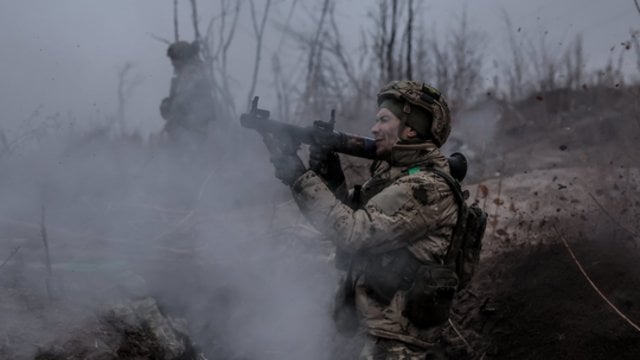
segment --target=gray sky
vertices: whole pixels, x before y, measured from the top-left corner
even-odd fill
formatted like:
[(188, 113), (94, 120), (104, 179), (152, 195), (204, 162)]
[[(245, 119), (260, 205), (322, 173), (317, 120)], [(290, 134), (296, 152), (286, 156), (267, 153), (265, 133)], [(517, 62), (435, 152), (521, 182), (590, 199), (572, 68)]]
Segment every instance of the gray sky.
[[(152, 38), (151, 34), (169, 39), (173, 37), (172, 0), (112, 0), (108, 1), (68, 0), (35, 0), (21, 1), (1, 0), (0, 5), (0, 106), (2, 110), (1, 128), (10, 130), (41, 105), (43, 114), (70, 113), (82, 121), (101, 120), (116, 111), (116, 71), (129, 60), (136, 65), (134, 73), (144, 78), (130, 100), (128, 129), (139, 129), (146, 133), (159, 130), (163, 124), (158, 112), (158, 104), (168, 91), (171, 68), (165, 55), (166, 45)], [(538, 1), (512, 0), (458, 1), (433, 0), (423, 2), (426, 12), (425, 23), (431, 23), (441, 32), (458, 17), (466, 2), (472, 26), (487, 34), (488, 61), (503, 56), (505, 49), (505, 27), (501, 12), (503, 8), (510, 14), (514, 26), (520, 27), (534, 38), (548, 30), (549, 44), (563, 44), (571, 41), (578, 32), (583, 33), (589, 66), (603, 66), (610, 53), (610, 48), (629, 38), (630, 28), (640, 29), (640, 19), (632, 0), (542, 0)], [(243, 16), (230, 57), (234, 91), (238, 96), (238, 104), (242, 104), (247, 95), (254, 45), (249, 17)], [(366, 13), (376, 2), (370, 1), (339, 1), (338, 17), (347, 43), (356, 44), (359, 28), (369, 25)], [(269, 93), (272, 80), (269, 73), (270, 59), (283, 35), (270, 27), (265, 43), (261, 77), (256, 93)], [(292, 25), (301, 28), (310, 23), (310, 14), (320, 6), (318, 1), (300, 0)], [(181, 36), (192, 40), (188, 1), (181, 0)], [(199, 2), (202, 27), (213, 16), (219, 12), (217, 2)], [(275, 0), (271, 19), (282, 24), (292, 2)], [(294, 54), (297, 48), (290, 42), (286, 42), (281, 52)], [(633, 57), (629, 56), (626, 64), (629, 69)]]

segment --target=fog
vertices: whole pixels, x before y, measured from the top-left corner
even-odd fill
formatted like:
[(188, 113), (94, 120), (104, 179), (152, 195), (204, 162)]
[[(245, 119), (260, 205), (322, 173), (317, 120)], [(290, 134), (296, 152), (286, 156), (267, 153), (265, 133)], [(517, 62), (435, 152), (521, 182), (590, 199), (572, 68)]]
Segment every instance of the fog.
[[(340, 340), (331, 321), (331, 301), (339, 275), (332, 265), (332, 243), (305, 222), (284, 186), (276, 179), (260, 136), (239, 126), (237, 116), (244, 111), (255, 57), (255, 39), (246, 1), (229, 52), (229, 91), (234, 98), (236, 114), (215, 114), (206, 143), (194, 149), (177, 146), (163, 138), (159, 104), (169, 92), (172, 70), (163, 40), (173, 41), (173, 2), (153, 0), (95, 2), (33, 0), (0, 3), (0, 107), (3, 150), (0, 154), (0, 237), (1, 328), (0, 357), (29, 358), (82, 325), (86, 318), (108, 305), (132, 298), (154, 296), (171, 315), (186, 319), (194, 342), (212, 359), (331, 359)], [(454, 2), (442, 0), (421, 4), (425, 27), (444, 39), (450, 26), (466, 7), (471, 25), (484, 35), (486, 62), (482, 83), (490, 84), (498, 69), (494, 62), (509, 55), (502, 12), (510, 14), (512, 23), (535, 40), (541, 35), (552, 47), (564, 48), (578, 33), (583, 35), (587, 70), (601, 68), (640, 25), (633, 1), (524, 1)], [(312, 34), (321, 4), (310, 1), (275, 1), (268, 19), (255, 95), (261, 96), (261, 106), (275, 111), (279, 106), (272, 65), (274, 53), (281, 57), (290, 82), (304, 81), (306, 52), (292, 33)], [(375, 1), (338, 3), (334, 12), (348, 52), (358, 52), (362, 34), (372, 31), (369, 13), (375, 9)], [(496, 111), (492, 104), (459, 110), (462, 129), (454, 132), (477, 150), (487, 146), (496, 127)], [(180, 39), (194, 40), (188, 1), (179, 2)], [(199, 21), (203, 33), (210, 18), (221, 15), (217, 2), (199, 2)], [(123, 104), (117, 102), (118, 73), (128, 63), (133, 64)], [(633, 77), (635, 64), (624, 58), (623, 71)], [(48, 273), (43, 241), (48, 241), (52, 273)], [(341, 125), (366, 134), (367, 123)], [(124, 107), (123, 127), (116, 126), (119, 105)], [(296, 119), (305, 125), (316, 119)]]
[[(153, 36), (173, 41), (173, 1), (140, 0), (136, 1), (117, 0), (101, 3), (72, 0), (57, 2), (35, 0), (30, 2), (3, 1), (0, 6), (0, 79), (4, 85), (0, 88), (0, 107), (4, 114), (2, 124), (5, 131), (15, 129), (16, 124), (27, 119), (34, 110), (42, 106), (41, 114), (70, 113), (86, 122), (90, 119), (100, 122), (116, 111), (117, 71), (128, 61), (135, 65), (133, 72), (143, 80), (132, 92), (127, 105), (127, 128), (131, 131), (137, 129), (145, 134), (163, 127), (157, 109), (160, 100), (167, 94), (172, 67), (165, 56), (166, 45)], [(420, 4), (425, 9), (424, 22), (429, 30), (434, 27), (442, 37), (466, 6), (469, 11), (471, 26), (487, 35), (486, 52), (489, 56), (486, 79), (491, 80), (492, 62), (508, 55), (502, 9), (510, 15), (512, 23), (537, 42), (544, 33), (552, 49), (559, 49), (579, 33), (583, 34), (589, 67), (603, 66), (612, 49), (629, 38), (629, 30), (638, 24), (633, 1), (617, 0), (608, 2), (571, 0), (531, 2), (494, 0), (480, 3), (475, 2), (438, 0)], [(267, 29), (262, 67), (256, 92), (264, 97), (264, 106), (275, 107), (275, 99), (271, 94), (275, 82), (269, 72), (272, 54), (277, 51), (290, 61), (291, 77), (304, 78), (304, 73), (298, 44), (279, 30), (285, 24), (299, 31), (313, 32), (312, 21), (316, 20), (320, 4), (308, 1), (278, 1), (273, 4)], [(232, 58), (229, 69), (233, 94), (246, 100), (255, 50), (255, 43), (248, 6), (245, 6), (230, 51)], [(361, 2), (340, 2), (335, 12), (347, 46), (354, 50), (359, 44), (361, 30), (368, 31), (371, 23), (367, 15), (375, 6), (375, 1)], [(182, 39), (193, 40), (188, 1), (180, 1), (180, 31)], [(200, 2), (199, 10), (202, 33), (210, 19), (221, 14), (216, 2)], [(288, 16), (294, 2), (293, 16)]]

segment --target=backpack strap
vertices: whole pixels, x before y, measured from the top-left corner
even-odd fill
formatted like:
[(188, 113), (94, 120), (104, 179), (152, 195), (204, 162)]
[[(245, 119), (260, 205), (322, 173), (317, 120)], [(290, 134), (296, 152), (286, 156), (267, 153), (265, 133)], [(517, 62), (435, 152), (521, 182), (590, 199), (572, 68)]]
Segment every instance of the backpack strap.
[(458, 207), (458, 218), (452, 233), (452, 239), (445, 258), (445, 265), (454, 265), (460, 249), (463, 236), (460, 236), (464, 226), (467, 216), (467, 209), (465, 205), (465, 196), (462, 190), (459, 182), (446, 172), (437, 168), (431, 163), (427, 163), (410, 168), (406, 170), (409, 175), (414, 174), (420, 171), (428, 171), (433, 173), (444, 179), (449, 186), (453, 193)]

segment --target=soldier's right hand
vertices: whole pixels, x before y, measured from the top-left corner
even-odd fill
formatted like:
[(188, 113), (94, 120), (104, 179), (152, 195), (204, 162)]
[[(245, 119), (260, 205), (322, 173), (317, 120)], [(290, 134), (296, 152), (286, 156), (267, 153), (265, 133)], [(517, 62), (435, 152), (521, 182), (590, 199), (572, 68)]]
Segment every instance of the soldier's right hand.
[(300, 159), (296, 154), (284, 153), (271, 154), (270, 162), (274, 165), (276, 178), (282, 181), (285, 185), (290, 186), (301, 176), (307, 171)]
[(341, 165), (340, 159), (337, 153), (333, 152), (330, 148), (319, 145), (310, 145), (309, 168), (315, 172), (324, 179), (325, 179), (330, 189), (334, 190), (340, 186), (345, 181), (345, 177)]

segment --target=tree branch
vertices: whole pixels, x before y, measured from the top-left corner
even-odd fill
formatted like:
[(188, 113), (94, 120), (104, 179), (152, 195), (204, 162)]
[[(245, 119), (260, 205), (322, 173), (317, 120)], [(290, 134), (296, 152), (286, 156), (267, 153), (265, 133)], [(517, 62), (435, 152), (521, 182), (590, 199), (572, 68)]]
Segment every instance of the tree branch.
[(179, 40), (179, 33), (178, 14), (178, 0), (174, 0), (174, 9), (173, 13), (174, 17), (174, 38), (175, 42), (178, 42)]
[(261, 21), (259, 25), (256, 16), (255, 5), (253, 0), (250, 1), (252, 22), (257, 42), (256, 47), (256, 54), (253, 73), (252, 78), (250, 89), (247, 99), (247, 108), (251, 103), (252, 99), (254, 95), (256, 85), (259, 72), (260, 62), (261, 58), (262, 42), (266, 22), (271, 4), (271, 0), (267, 0)]
[(192, 9), (192, 21), (194, 29), (194, 33), (196, 42), (200, 42), (200, 35), (198, 23), (198, 18), (197, 5), (196, 0), (190, 0), (191, 5)]
[(414, 11), (413, 8), (413, 0), (408, 0), (408, 18), (406, 31), (407, 33), (407, 42), (406, 65), (406, 75), (407, 79), (412, 79), (412, 31)]
[(22, 247), (18, 246), (17, 246), (5, 260), (1, 265), (0, 263), (0, 269), (17, 253), (20, 249)]
[(50, 255), (48, 239), (46, 227), (45, 222), (45, 207), (43, 204), (41, 210), (40, 233), (43, 241), (45, 253), (45, 264), (47, 271), (46, 283), (46, 287), (49, 299), (53, 301), (53, 294), (51, 281), (52, 279), (52, 269)]

